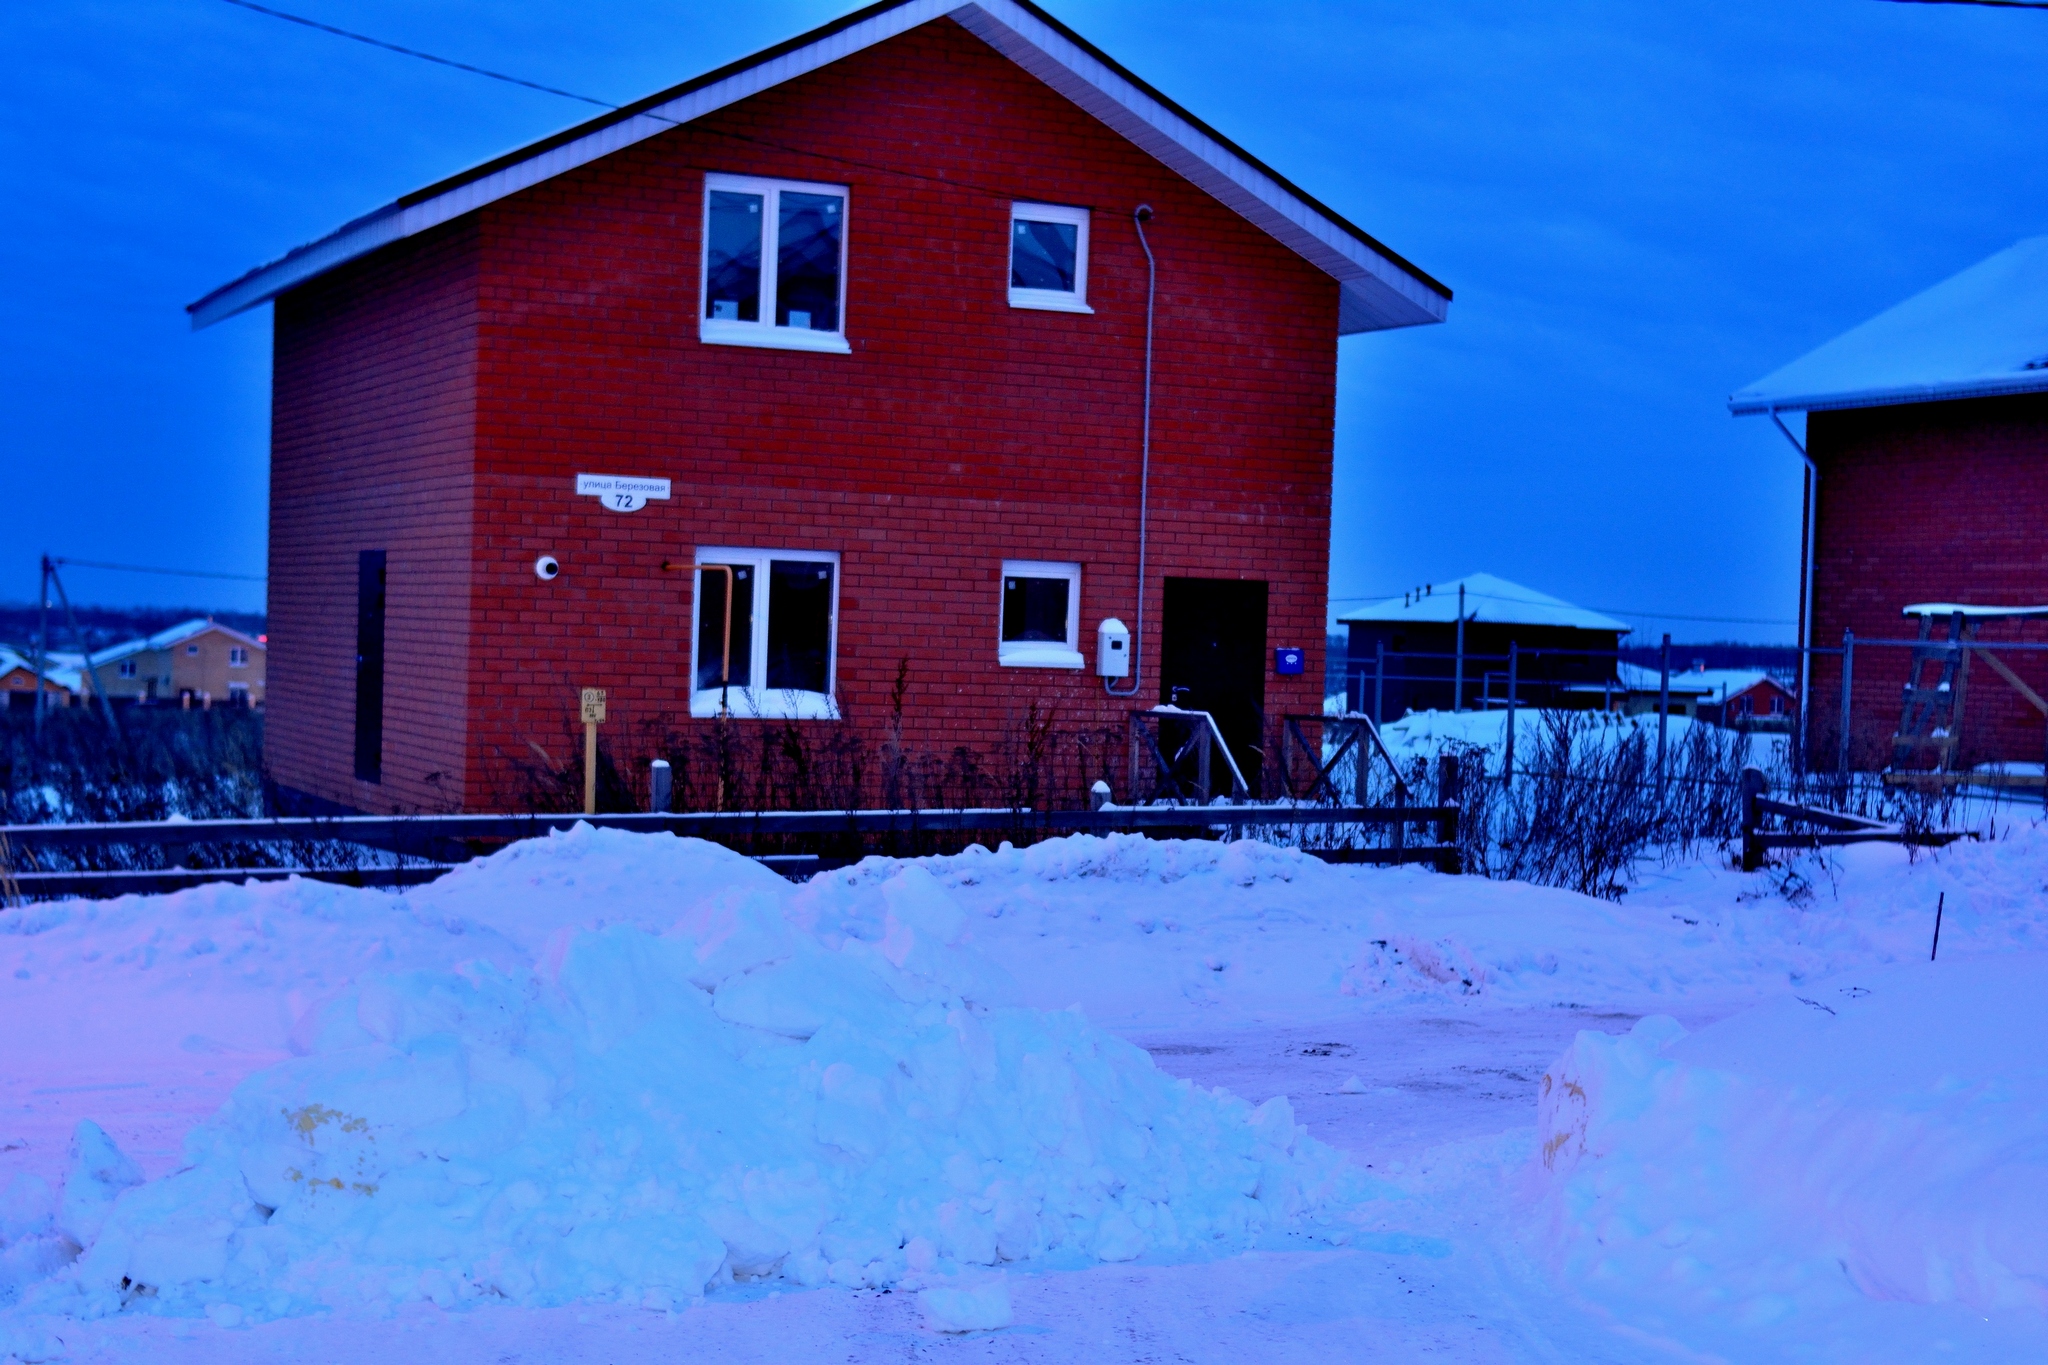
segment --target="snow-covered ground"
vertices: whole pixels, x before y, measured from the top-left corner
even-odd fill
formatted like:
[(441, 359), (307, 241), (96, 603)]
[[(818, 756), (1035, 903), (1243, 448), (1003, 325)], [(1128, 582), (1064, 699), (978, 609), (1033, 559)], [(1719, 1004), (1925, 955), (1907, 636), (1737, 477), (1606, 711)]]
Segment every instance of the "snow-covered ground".
[[(2048, 1073), (2048, 831), (1927, 854), (1869, 845), (1748, 877), (1710, 860), (1650, 866), (1621, 903), (1422, 871), (1331, 867), (1271, 846), (1084, 838), (912, 863), (875, 859), (795, 887), (709, 844), (585, 829), (525, 844), (403, 895), (288, 882), (0, 912), (0, 1357), (67, 1359), (815, 1359), (926, 1358), (964, 1349), (990, 1359), (1914, 1360), (2048, 1357)], [(1940, 899), (1941, 961), (1925, 961)]]

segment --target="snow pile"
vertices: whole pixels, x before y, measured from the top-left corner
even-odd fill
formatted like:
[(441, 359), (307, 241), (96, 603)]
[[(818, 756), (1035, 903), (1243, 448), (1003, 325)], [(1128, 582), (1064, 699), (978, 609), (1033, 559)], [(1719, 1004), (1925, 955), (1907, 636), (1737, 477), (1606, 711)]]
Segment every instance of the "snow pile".
[[(535, 1305), (595, 1299), (665, 1306), (735, 1279), (946, 1286), (963, 1268), (1048, 1258), (1054, 1263), (1241, 1248), (1261, 1234), (1291, 1229), (1342, 1239), (1346, 1210), (1372, 1192), (1359, 1170), (1299, 1129), (1284, 1098), (1257, 1107), (1161, 1074), (1146, 1054), (1071, 1013), (1011, 1006), (1016, 984), (970, 944), (969, 917), (929, 872), (912, 867), (803, 894), (735, 855), (683, 840), (588, 831), (522, 845), (442, 882), (417, 907), (530, 927), (552, 916), (573, 921), (599, 907), (618, 923), (557, 929), (528, 968), (512, 971), (485, 956), (458, 968), (371, 974), (308, 1009), (291, 1032), (297, 1057), (248, 1076), (222, 1110), (187, 1136), (185, 1168), (140, 1186), (102, 1134), (80, 1132), (78, 1170), (92, 1170), (77, 1201), (67, 1185), (63, 1232), (85, 1248), (68, 1273), (32, 1292), (41, 1311), (100, 1313), (139, 1304), (239, 1321), (336, 1307), (498, 1299)], [(971, 1326), (999, 1313), (986, 1283), (929, 1302), (932, 1317)], [(695, 866), (690, 876), (665, 876), (664, 860)], [(605, 869), (642, 867), (644, 883)]]
[(1585, 1032), (1541, 1081), (1539, 1162), (1533, 1174), (1553, 1248), (1573, 1280), (1760, 1324), (1846, 1296), (1995, 1308), (2048, 1308), (2048, 1057), (2048, 957), (2031, 954), (1890, 966), (1811, 985), (1689, 1035), (1669, 1017), (1645, 1018), (1624, 1038)]
[[(1503, 709), (1461, 712), (1413, 711), (1380, 727), (1383, 740), (1394, 760), (1404, 764), (1418, 758), (1432, 758), (1444, 748), (1474, 747), (1498, 754), (1505, 748), (1508, 713)], [(1554, 713), (1583, 732), (1579, 742), (1613, 746), (1638, 735), (1653, 747), (1657, 743), (1658, 721), (1654, 714), (1627, 715), (1600, 711), (1549, 712), (1532, 708), (1518, 708), (1514, 715), (1518, 773), (1547, 741), (1550, 718)], [(1688, 745), (1702, 741), (1723, 748), (1738, 738), (1737, 733), (1686, 716), (1671, 716), (1664, 732), (1668, 751), (1682, 754)], [(1769, 771), (1782, 768), (1788, 740), (1783, 734), (1748, 733), (1748, 761)]]

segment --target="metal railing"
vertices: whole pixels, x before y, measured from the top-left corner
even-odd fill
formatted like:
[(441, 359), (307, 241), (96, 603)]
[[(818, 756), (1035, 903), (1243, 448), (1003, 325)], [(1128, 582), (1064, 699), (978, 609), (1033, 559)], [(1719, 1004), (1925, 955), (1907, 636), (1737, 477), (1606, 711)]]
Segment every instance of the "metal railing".
[[(586, 824), (596, 828), (697, 837), (740, 849), (793, 836), (872, 837), (987, 833), (1027, 840), (1065, 833), (1144, 832), (1239, 838), (1249, 829), (1324, 829), (1340, 839), (1353, 827), (1390, 826), (1392, 837), (1387, 847), (1332, 846), (1304, 850), (1332, 862), (1426, 863), (1457, 872), (1458, 804), (1453, 800), (1430, 806), (1408, 805), (1404, 790), (1390, 806), (1224, 805), (1103, 806), (1093, 810), (960, 809), (579, 814), (508, 814), (308, 817), (194, 821), (0, 826), (0, 882), (21, 898), (169, 890), (223, 880), (305, 878), (369, 886), (414, 885), (435, 879), (489, 848)], [(771, 867), (796, 874), (850, 861), (812, 854), (758, 854)], [(317, 845), (376, 850), (372, 864), (325, 865), (304, 855)], [(105, 862), (110, 849), (129, 864), (155, 859), (159, 865), (97, 868), (39, 866), (89, 851)], [(1410, 826), (1423, 826), (1435, 835), (1434, 842), (1408, 842)], [(203, 848), (215, 856), (197, 861), (192, 853)]]

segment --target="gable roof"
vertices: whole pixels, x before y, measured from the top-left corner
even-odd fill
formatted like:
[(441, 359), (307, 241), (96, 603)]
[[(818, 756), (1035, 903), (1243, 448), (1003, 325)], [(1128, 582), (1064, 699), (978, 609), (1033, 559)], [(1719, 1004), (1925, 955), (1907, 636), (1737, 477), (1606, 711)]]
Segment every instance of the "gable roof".
[(1465, 619), (1482, 623), (1564, 627), (1605, 632), (1629, 632), (1630, 625), (1487, 573), (1474, 573), (1448, 583), (1430, 585), (1430, 591), (1420, 596), (1390, 598), (1338, 616), (1340, 623), (1452, 623), (1458, 618), (1460, 586), (1465, 587)]
[(952, 18), (1003, 55), (1340, 282), (1339, 335), (1444, 321), (1450, 291), (1141, 80), (1029, 0), (883, 0), (820, 28), (415, 191), (215, 290), (186, 308), (195, 331), (233, 316), (360, 256), (843, 58), (938, 18)]
[[(82, 683), (77, 670), (59, 666), (55, 656), (45, 656), (46, 666), (42, 675), (46, 685), (62, 691), (77, 693)], [(36, 672), (33, 659), (11, 647), (0, 645), (0, 679), (20, 669), (34, 678)]]
[(1820, 411), (2048, 391), (2048, 235), (2024, 240), (1891, 308), (1734, 394), (1728, 402), (1733, 415), (1780, 411)]
[(91, 666), (98, 667), (142, 653), (168, 649), (204, 634), (217, 631), (247, 646), (261, 650), (265, 648), (263, 643), (240, 631), (207, 618), (194, 618), (169, 627), (150, 636), (122, 642), (93, 653), (90, 660)]

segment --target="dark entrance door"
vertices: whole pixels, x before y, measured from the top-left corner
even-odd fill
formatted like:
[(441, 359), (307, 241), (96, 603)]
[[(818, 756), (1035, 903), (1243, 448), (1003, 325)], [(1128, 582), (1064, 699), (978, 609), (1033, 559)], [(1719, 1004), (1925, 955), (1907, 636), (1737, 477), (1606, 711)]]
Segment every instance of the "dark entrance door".
[[(1263, 752), (1264, 691), (1268, 586), (1264, 581), (1168, 578), (1164, 582), (1164, 610), (1160, 667), (1160, 702), (1211, 711), (1253, 795), (1259, 794)], [(1228, 792), (1228, 778), (1220, 775), (1213, 779), (1217, 792)]]

